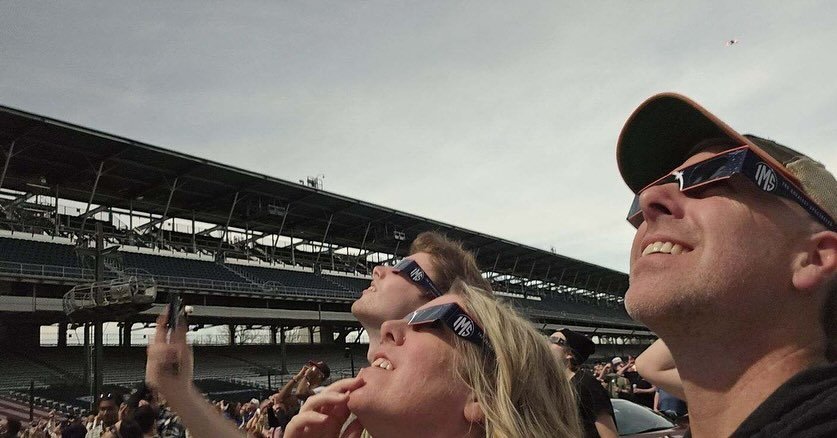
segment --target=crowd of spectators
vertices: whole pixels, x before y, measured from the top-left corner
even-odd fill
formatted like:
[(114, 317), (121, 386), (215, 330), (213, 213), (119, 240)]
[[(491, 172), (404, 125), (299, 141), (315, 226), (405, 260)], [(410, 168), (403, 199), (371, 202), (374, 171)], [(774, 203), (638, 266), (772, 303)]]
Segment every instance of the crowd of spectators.
[[(53, 411), (45, 418), (29, 422), (25, 422), (0, 416), (0, 438), (186, 438), (191, 436), (176, 414), (152, 391), (145, 384), (141, 384), (127, 397), (117, 393), (101, 394), (98, 398), (95, 415), (61, 417)], [(263, 400), (254, 398), (244, 403), (225, 400), (214, 400), (213, 404), (217, 410), (235, 424), (249, 436), (263, 438), (280, 438), (289, 421), (298, 413), (301, 405), (308, 397), (318, 392), (331, 375), (328, 365), (321, 361), (309, 361), (280, 389)]]
[[(0, 419), (0, 437), (39, 438), (185, 438), (190, 436), (177, 415), (145, 385), (141, 385), (125, 398), (119, 394), (101, 394), (96, 406), (96, 415), (62, 418), (51, 412), (47, 418), (27, 423), (12, 419)], [(281, 438), (286, 427), (308, 397), (319, 392), (330, 377), (330, 369), (323, 361), (309, 361), (279, 389), (262, 400), (254, 398), (245, 402), (240, 402), (218, 399), (211, 401), (218, 412), (236, 424), (238, 428), (251, 437), (266, 438)], [(600, 383), (610, 397), (628, 400), (675, 418), (686, 414), (685, 403), (642, 378), (636, 370), (634, 357), (629, 356), (626, 362), (617, 356), (608, 362), (595, 363), (590, 367), (582, 367)]]
[(614, 357), (610, 362), (598, 362), (593, 365), (591, 372), (606, 390), (610, 398), (628, 400), (647, 407), (673, 418), (683, 417), (687, 412), (685, 402), (657, 387), (645, 379), (637, 372), (634, 357), (629, 355), (626, 362), (620, 357)]

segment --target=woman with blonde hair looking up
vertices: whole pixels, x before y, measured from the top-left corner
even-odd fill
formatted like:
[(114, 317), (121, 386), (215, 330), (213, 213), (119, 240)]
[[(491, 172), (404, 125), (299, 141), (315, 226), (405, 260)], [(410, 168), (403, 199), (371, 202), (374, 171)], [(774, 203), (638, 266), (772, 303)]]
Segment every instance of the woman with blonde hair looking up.
[[(426, 303), (403, 319), (386, 321), (381, 328), (381, 341), (371, 367), (364, 369), (357, 378), (336, 382), (319, 395), (311, 397), (287, 428), (285, 438), (332, 437), (359, 437), (362, 431), (376, 438), (422, 436), (449, 437), (579, 437), (581, 433), (574, 393), (564, 374), (563, 365), (554, 360), (545, 338), (526, 320), (505, 304), (498, 302), (484, 292), (457, 280), (449, 293)], [(350, 413), (357, 415), (357, 421), (341, 431)]]

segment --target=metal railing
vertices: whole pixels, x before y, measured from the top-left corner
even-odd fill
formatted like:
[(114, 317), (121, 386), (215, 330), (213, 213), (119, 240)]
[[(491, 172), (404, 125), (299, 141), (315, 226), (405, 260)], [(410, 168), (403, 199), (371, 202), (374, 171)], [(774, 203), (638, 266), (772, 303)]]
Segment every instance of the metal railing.
[(563, 311), (548, 311), (539, 309), (527, 308), (521, 309), (526, 315), (540, 317), (557, 318), (585, 322), (613, 324), (614, 322), (636, 324), (638, 327), (641, 326), (633, 321), (615, 317), (607, 317)]
[(358, 297), (357, 294), (349, 291), (328, 289), (307, 288), (287, 286), (274, 281), (264, 283), (265, 288), (275, 294), (279, 294), (293, 297), (310, 298), (328, 298), (354, 300)]
[(94, 274), (93, 270), (76, 267), (47, 265), (34, 264), (0, 261), (0, 274), (46, 279), (88, 280), (93, 278)]

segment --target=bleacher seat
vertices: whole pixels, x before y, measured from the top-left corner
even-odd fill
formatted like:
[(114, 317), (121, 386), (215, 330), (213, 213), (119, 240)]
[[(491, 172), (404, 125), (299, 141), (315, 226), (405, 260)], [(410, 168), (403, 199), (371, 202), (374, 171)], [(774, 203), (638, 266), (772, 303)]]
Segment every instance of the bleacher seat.
[(123, 252), (124, 267), (143, 270), (155, 276), (162, 276), (184, 278), (192, 278), (204, 280), (239, 283), (246, 283), (245, 279), (211, 261), (204, 261), (175, 257), (162, 256), (146, 254)]
[(70, 267), (79, 268), (78, 259), (73, 245), (43, 242), (9, 238), (0, 238), (0, 260), (15, 263)]
[(364, 290), (370, 286), (371, 279), (366, 279), (350, 277), (339, 276), (333, 275), (324, 275), (322, 276), (341, 285), (348, 290), (359, 294)]

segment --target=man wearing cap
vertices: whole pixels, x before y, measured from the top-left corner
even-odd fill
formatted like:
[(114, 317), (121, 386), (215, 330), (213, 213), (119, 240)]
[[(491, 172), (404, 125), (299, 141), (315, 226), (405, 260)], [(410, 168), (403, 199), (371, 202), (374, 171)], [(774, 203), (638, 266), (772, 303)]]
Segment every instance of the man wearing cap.
[(624, 372), (627, 370), (627, 366), (620, 357), (614, 357), (606, 367), (607, 369), (604, 379), (609, 397), (621, 399), (630, 400), (632, 395), (631, 389), (631, 382), (624, 376)]
[(585, 336), (569, 329), (565, 328), (552, 334), (549, 338), (551, 350), (558, 361), (562, 362), (566, 365), (567, 377), (574, 385), (578, 399), (580, 417), (586, 438), (614, 438), (618, 436), (613, 409), (607, 393), (597, 379), (580, 369), (580, 365), (585, 362), (590, 355), (595, 352), (595, 344)]
[(617, 157), (622, 177), (637, 196), (627, 218), (637, 229), (631, 253), (630, 284), (625, 303), (629, 314), (663, 338), (677, 365), (690, 411), (691, 437), (741, 436), (788, 437), (792, 436), (837, 437), (837, 347), (837, 185), (834, 176), (815, 160), (773, 141), (739, 133), (690, 99), (673, 93), (655, 95), (640, 106), (627, 121), (618, 140)]

